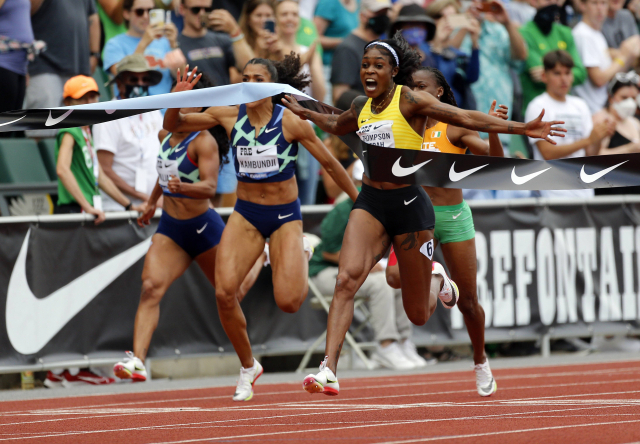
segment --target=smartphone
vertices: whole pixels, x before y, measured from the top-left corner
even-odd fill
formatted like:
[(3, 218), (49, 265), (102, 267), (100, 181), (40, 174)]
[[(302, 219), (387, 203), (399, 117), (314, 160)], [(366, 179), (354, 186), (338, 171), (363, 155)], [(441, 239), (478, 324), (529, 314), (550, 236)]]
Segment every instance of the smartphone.
[(465, 14), (454, 14), (447, 17), (447, 20), (449, 24), (453, 29), (466, 28), (470, 27), (470, 22), (469, 17)]
[(152, 9), (149, 13), (149, 22), (150, 26), (160, 26), (164, 25), (165, 21), (165, 10), (163, 9)]
[(266, 20), (264, 23), (264, 29), (272, 33), (275, 33), (275, 22), (272, 20)]
[(500, 7), (496, 3), (489, 1), (484, 1), (480, 3), (480, 4), (477, 8), (478, 12), (493, 13), (499, 13), (500, 11)]

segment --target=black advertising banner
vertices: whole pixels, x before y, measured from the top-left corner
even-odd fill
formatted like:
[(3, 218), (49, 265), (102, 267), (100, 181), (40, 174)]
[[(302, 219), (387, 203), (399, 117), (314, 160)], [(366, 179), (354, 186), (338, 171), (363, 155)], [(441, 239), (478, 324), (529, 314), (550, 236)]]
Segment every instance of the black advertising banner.
[[(590, 335), (592, 330), (612, 332), (640, 328), (640, 203), (621, 203), (621, 199), (597, 198), (598, 203), (563, 205), (534, 203), (508, 207), (472, 205), (476, 234), (478, 297), (485, 310), (488, 341), (499, 342), (538, 336), (554, 329), (556, 335)], [(55, 216), (36, 223), (0, 223), (0, 305), (6, 309), (0, 320), (0, 366), (24, 366), (40, 362), (48, 363), (86, 356), (93, 357), (116, 356), (131, 347), (134, 319), (140, 295), (143, 258), (157, 222), (143, 229), (128, 220), (109, 220), (97, 227), (91, 223), (55, 222)], [(197, 265), (193, 265), (168, 291), (161, 304), (161, 319), (151, 344), (150, 357), (233, 352), (218, 319), (214, 291)], [(270, 269), (266, 267), (241, 305), (248, 321), (249, 335), (256, 353), (283, 354), (302, 353), (326, 328), (326, 313), (311, 308), (308, 299), (297, 314), (284, 314), (274, 303)], [(440, 308), (424, 327), (414, 327), (414, 341), (420, 345), (469, 341), (460, 311)], [(324, 212), (308, 211), (303, 215), (305, 231), (317, 234)]]

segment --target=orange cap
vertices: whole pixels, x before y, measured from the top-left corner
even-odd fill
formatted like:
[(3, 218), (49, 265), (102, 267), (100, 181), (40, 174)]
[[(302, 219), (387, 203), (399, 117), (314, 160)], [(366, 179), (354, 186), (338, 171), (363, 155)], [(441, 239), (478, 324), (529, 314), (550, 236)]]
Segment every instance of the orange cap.
[(69, 79), (64, 85), (63, 96), (64, 99), (70, 97), (74, 99), (79, 99), (87, 93), (92, 91), (99, 93), (98, 86), (96, 82), (92, 77), (88, 77), (83, 75), (79, 75)]

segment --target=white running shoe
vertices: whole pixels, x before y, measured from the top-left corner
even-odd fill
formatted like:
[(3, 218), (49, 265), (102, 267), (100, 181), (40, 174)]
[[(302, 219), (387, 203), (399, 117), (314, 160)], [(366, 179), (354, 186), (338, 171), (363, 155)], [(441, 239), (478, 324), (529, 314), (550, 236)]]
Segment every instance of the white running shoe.
[(320, 371), (316, 374), (311, 374), (306, 377), (303, 382), (303, 389), (310, 393), (323, 393), (332, 396), (338, 395), (339, 391), (339, 385), (338, 380), (334, 373), (327, 366), (328, 357), (327, 355), (319, 367)]
[(378, 363), (383, 367), (398, 370), (406, 370), (415, 368), (416, 366), (405, 354), (398, 343), (399, 342), (394, 342), (385, 347), (380, 347), (379, 343), (371, 357), (372, 360)]
[(143, 362), (130, 351), (125, 352), (129, 356), (122, 361), (115, 364), (113, 370), (116, 376), (121, 379), (130, 379), (134, 382), (143, 382), (147, 380), (147, 372)]
[(477, 390), (480, 396), (486, 397), (490, 396), (497, 391), (497, 384), (492, 374), (489, 364), (488, 357), (485, 362), (481, 364), (475, 364), (474, 369), (476, 376), (476, 382)]
[(409, 339), (405, 339), (405, 342), (400, 343), (400, 347), (404, 355), (413, 363), (415, 367), (425, 367), (430, 364), (421, 356), (417, 352), (415, 344)]
[(437, 274), (443, 277), (443, 285), (438, 295), (445, 308), (450, 309), (455, 306), (459, 298), (459, 291), (457, 286), (454, 281), (449, 278), (444, 268), (440, 263), (433, 261), (432, 264), (432, 274)]
[(253, 395), (253, 386), (257, 380), (263, 373), (263, 368), (259, 362), (254, 358), (253, 367), (248, 369), (242, 368), (240, 370), (240, 375), (236, 389), (232, 399), (235, 401), (248, 401), (252, 399)]

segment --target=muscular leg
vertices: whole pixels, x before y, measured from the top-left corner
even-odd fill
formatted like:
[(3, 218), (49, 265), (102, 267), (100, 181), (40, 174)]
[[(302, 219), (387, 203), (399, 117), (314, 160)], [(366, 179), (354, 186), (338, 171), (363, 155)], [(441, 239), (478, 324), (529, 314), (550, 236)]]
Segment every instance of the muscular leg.
[(474, 350), (474, 363), (479, 364), (486, 361), (484, 338), (485, 320), (484, 310), (478, 301), (476, 279), (477, 268), (475, 244), (475, 238), (465, 241), (442, 244), (442, 249), (447, 266), (450, 272), (451, 279), (456, 282), (460, 291), (460, 298), (457, 304), (462, 313)]
[(307, 295), (308, 289), (308, 262), (306, 254), (303, 249), (302, 230), (302, 221), (293, 221), (283, 225), (270, 236), (269, 250), (273, 277), (272, 276), (275, 300), (280, 309), (287, 313), (294, 313), (298, 311)]
[(146, 256), (142, 276), (142, 291), (139, 305), (136, 315), (134, 327), (134, 354), (143, 361), (145, 360), (150, 342), (159, 320), (159, 303), (171, 284), (186, 271), (192, 260), (190, 256), (170, 238), (161, 234), (155, 234), (152, 239), (152, 244)]
[(244, 368), (249, 368), (253, 366), (253, 357), (247, 331), (247, 324), (237, 297), (241, 284), (264, 250), (264, 239), (258, 230), (237, 212), (233, 212), (230, 217), (222, 236), (217, 252), (215, 270), (216, 294), (216, 301), (220, 318), (222, 325), (234, 348)]

